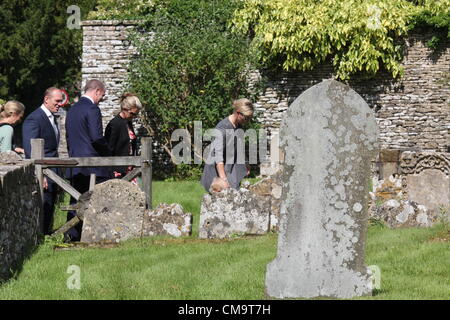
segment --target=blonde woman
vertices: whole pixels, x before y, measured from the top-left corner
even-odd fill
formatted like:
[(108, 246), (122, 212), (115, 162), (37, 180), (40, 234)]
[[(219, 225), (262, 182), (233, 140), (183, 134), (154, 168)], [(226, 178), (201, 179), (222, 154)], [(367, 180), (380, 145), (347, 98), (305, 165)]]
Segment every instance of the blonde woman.
[[(225, 188), (230, 188), (238, 189), (240, 185), (241, 180), (250, 173), (248, 166), (244, 163), (239, 163), (239, 159), (245, 159), (245, 157), (239, 157), (238, 152), (245, 152), (245, 150), (238, 150), (239, 143), (235, 140), (236, 130), (240, 129), (242, 125), (251, 120), (254, 112), (254, 108), (252, 103), (249, 99), (244, 98), (233, 101), (233, 113), (218, 123), (216, 127), (221, 133), (222, 139), (215, 139), (212, 144), (210, 153), (206, 162), (201, 180), (201, 183), (208, 192), (215, 177), (221, 179)], [(232, 159), (227, 159), (228, 152), (225, 150), (232, 147), (234, 150)]]
[[(130, 93), (125, 93), (120, 100), (120, 111), (107, 125), (105, 132), (105, 137), (112, 152), (112, 156), (133, 156), (137, 155), (137, 138), (133, 127), (132, 120), (137, 117), (142, 107), (142, 105), (138, 97), (134, 94)], [(127, 168), (116, 168), (115, 175), (117, 177), (125, 174)]]
[(0, 104), (0, 152), (3, 152), (13, 150), (18, 153), (24, 153), (24, 150), (21, 148), (13, 148), (13, 137), (14, 131), (13, 127), (21, 121), (23, 117), (25, 108), (21, 102), (17, 101), (8, 101), (5, 105), (1, 106)]

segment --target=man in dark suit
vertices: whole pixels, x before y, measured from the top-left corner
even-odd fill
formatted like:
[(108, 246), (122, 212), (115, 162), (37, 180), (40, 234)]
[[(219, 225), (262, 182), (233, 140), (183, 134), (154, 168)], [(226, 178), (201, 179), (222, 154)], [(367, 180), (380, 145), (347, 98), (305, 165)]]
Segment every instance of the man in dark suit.
[[(89, 157), (112, 156), (107, 142), (103, 134), (102, 117), (100, 109), (98, 105), (104, 97), (106, 92), (104, 85), (100, 80), (88, 80), (84, 89), (85, 94), (81, 97), (79, 101), (71, 107), (66, 116), (66, 133), (68, 152), (70, 157)], [(112, 172), (110, 168), (102, 167), (89, 167), (85, 168), (73, 168), (70, 177), (72, 186), (81, 193), (89, 191), (90, 176), (92, 172), (96, 175), (96, 183), (100, 183), (111, 178)], [(71, 241), (80, 241), (82, 226), (80, 222), (77, 226), (69, 230), (67, 234)], [(77, 214), (73, 211), (69, 211), (67, 219), (71, 219)], [(75, 205), (76, 201), (73, 197), (70, 202)]]
[[(63, 97), (59, 88), (51, 87), (45, 91), (43, 104), (28, 116), (25, 120), (22, 127), (23, 133), (23, 144), (26, 158), (30, 158), (31, 154), (31, 139), (35, 139), (39, 138), (44, 139), (44, 157), (58, 157), (58, 148), (60, 136), (58, 125), (54, 114), (58, 112), (60, 105), (63, 101)], [(44, 217), (44, 234), (48, 235), (52, 233), (53, 218), (55, 203), (57, 196), (57, 184), (50, 179), (44, 178), (44, 185), (43, 213)]]

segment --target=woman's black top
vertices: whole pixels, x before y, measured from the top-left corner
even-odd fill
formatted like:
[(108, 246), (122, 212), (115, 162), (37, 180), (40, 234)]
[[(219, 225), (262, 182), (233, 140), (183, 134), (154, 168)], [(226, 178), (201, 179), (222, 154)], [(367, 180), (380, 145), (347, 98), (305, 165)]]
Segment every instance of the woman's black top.
[[(105, 137), (112, 152), (112, 156), (137, 156), (137, 140), (135, 135), (133, 126), (131, 121), (123, 118), (118, 114), (108, 123), (105, 132)], [(121, 168), (119, 172), (124, 172), (126, 168)], [(134, 139), (133, 139), (129, 136), (134, 136)]]

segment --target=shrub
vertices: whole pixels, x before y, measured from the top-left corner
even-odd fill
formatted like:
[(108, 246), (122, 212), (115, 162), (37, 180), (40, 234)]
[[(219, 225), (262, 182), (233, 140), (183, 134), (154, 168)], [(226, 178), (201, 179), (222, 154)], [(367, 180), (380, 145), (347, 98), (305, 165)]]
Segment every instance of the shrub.
[[(241, 1), (203, 0), (195, 1), (173, 0), (160, 0), (155, 3), (157, 10), (144, 18), (139, 31), (130, 37), (139, 54), (132, 60), (129, 75), (130, 90), (137, 93), (144, 103), (146, 110), (146, 127), (155, 140), (170, 154), (172, 147), (171, 134), (176, 129), (187, 129), (193, 135), (194, 121), (202, 121), (203, 130), (214, 127), (218, 121), (230, 114), (232, 99), (249, 95), (247, 73), (251, 70), (252, 56), (248, 50), (248, 42), (247, 37), (230, 32), (227, 24), (235, 9), (240, 5)], [(179, 175), (185, 175), (186, 168), (178, 168)]]

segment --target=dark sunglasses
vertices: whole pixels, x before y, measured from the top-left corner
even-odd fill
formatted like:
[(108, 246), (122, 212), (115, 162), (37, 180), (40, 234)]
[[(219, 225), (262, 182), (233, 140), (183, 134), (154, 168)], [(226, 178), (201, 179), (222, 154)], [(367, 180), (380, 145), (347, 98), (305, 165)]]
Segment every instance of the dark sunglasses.
[(136, 116), (140, 113), (138, 112), (133, 112), (129, 110), (125, 110), (132, 116)]
[(247, 116), (240, 112), (236, 112), (239, 114), (243, 116), (245, 121), (247, 121), (252, 118), (249, 116)]

